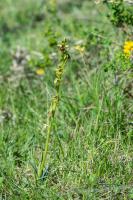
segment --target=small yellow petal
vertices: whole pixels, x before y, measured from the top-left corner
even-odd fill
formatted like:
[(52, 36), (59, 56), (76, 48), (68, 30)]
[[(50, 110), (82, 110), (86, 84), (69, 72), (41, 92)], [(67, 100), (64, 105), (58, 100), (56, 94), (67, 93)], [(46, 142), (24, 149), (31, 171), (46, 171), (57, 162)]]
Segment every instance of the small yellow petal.
[(130, 56), (131, 52), (132, 50), (133, 52), (133, 41), (125, 41), (123, 48), (124, 53)]
[(45, 72), (44, 69), (40, 69), (42, 68), (38, 69), (37, 68), (36, 73), (38, 75), (44, 75)]
[(74, 48), (81, 53), (83, 53), (85, 51), (85, 47), (81, 47), (80, 45), (76, 45)]

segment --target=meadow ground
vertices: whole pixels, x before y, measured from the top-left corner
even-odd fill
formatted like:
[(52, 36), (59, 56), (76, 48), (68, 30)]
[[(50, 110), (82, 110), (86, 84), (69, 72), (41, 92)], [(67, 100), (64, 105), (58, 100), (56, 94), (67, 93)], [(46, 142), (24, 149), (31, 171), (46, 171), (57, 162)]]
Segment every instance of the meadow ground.
[[(133, 95), (132, 90), (132, 60), (128, 61), (123, 55), (123, 45), (125, 41), (132, 40), (132, 26), (120, 28), (113, 25), (107, 16), (110, 11), (105, 4), (87, 0), (78, 0), (74, 1), (68, 0), (49, 1), (33, 0), (0, 0), (0, 200), (16, 200), (20, 199), (25, 200), (32, 200), (47, 199), (54, 200), (75, 199), (91, 200), (101, 199), (128, 200), (133, 199), (133, 148), (132, 113), (133, 109), (132, 104)], [(35, 174), (41, 160), (41, 153), (44, 148), (47, 134), (47, 120), (51, 99), (55, 93), (54, 85), (55, 71), (60, 61), (60, 53), (57, 45), (65, 38), (67, 38), (68, 44), (68, 51), (71, 58), (66, 64), (61, 86), (60, 99), (57, 111), (52, 125), (47, 160), (42, 179), (36, 180)]]

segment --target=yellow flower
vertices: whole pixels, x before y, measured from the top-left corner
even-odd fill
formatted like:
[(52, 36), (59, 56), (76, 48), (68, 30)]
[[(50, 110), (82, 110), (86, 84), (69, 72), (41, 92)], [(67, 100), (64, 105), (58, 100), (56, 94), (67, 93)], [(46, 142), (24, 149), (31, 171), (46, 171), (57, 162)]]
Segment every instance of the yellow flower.
[(81, 47), (80, 45), (76, 45), (74, 48), (81, 53), (84, 53), (85, 49), (85, 47)]
[(36, 74), (39, 75), (44, 75), (45, 72), (44, 69), (40, 68), (36, 70)]
[(125, 55), (127, 56), (131, 56), (131, 54), (133, 50), (133, 41), (126, 41), (124, 45), (124, 49), (123, 50)]

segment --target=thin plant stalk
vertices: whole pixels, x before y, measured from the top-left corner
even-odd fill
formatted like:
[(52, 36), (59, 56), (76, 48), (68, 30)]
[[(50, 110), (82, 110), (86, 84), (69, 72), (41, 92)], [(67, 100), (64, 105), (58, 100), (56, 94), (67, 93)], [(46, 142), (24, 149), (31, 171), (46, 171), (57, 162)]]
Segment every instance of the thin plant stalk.
[(56, 70), (56, 77), (54, 83), (55, 88), (56, 92), (55, 96), (52, 98), (50, 107), (48, 115), (47, 128), (47, 135), (46, 139), (45, 148), (43, 152), (42, 153), (42, 158), (41, 162), (39, 166), (38, 173), (38, 178), (41, 178), (43, 175), (44, 170), (46, 166), (47, 157), (49, 148), (50, 140), (50, 136), (52, 129), (53, 121), (55, 117), (55, 113), (58, 107), (59, 101), (60, 92), (61, 80), (64, 72), (64, 68), (69, 58), (69, 53), (68, 55), (66, 41), (65, 39), (64, 42), (63, 40), (59, 46), (61, 53), (61, 59), (59, 64)]

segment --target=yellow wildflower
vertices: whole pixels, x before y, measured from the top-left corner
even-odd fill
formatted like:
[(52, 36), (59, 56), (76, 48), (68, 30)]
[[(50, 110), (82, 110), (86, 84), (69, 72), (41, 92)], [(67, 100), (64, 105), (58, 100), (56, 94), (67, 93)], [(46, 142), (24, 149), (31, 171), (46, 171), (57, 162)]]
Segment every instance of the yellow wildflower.
[(124, 49), (123, 50), (125, 55), (130, 56), (131, 56), (131, 54), (133, 50), (133, 41), (126, 41), (124, 45)]
[(45, 72), (44, 69), (40, 68), (36, 70), (36, 74), (39, 75), (44, 75)]
[(80, 45), (76, 45), (74, 48), (81, 53), (84, 53), (85, 49), (85, 47), (81, 47)]

